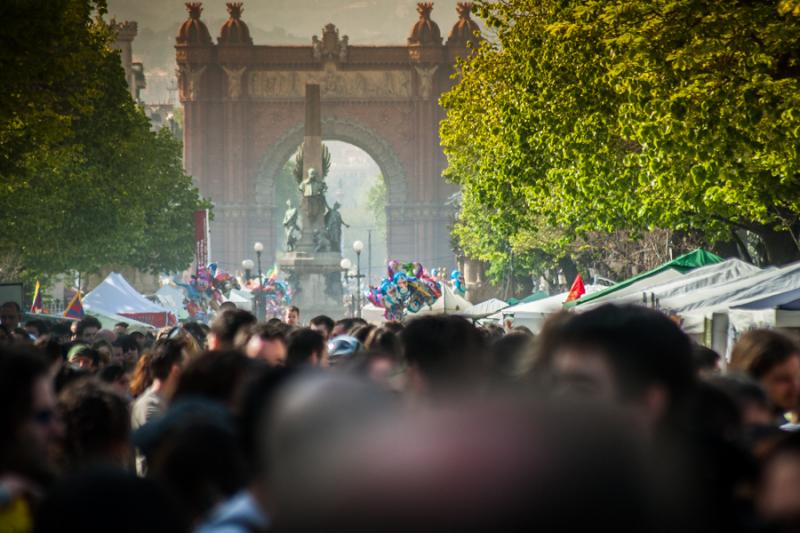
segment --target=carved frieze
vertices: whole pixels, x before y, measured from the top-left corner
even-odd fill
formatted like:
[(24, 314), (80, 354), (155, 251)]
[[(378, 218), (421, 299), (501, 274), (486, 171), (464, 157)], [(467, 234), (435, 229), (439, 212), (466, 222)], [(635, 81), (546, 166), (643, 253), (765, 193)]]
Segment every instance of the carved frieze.
[(412, 97), (411, 72), (398, 70), (380, 71), (342, 71), (329, 69), (324, 71), (269, 71), (263, 70), (251, 71), (248, 76), (248, 93), (252, 98), (263, 99), (304, 99), (306, 83), (320, 84), (322, 98), (363, 99), (408, 99)]

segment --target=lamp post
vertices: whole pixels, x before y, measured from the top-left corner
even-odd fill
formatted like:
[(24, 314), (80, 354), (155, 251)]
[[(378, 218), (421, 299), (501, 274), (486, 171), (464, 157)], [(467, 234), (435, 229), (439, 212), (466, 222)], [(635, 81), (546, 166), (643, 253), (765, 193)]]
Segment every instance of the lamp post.
[(257, 256), (257, 265), (259, 286), (258, 291), (256, 294), (255, 302), (256, 306), (256, 316), (258, 321), (263, 321), (264, 319), (265, 309), (263, 303), (263, 280), (262, 273), (261, 256), (264, 248), (262, 242), (255, 242), (253, 248)]
[[(251, 277), (251, 273), (254, 266), (254, 262), (250, 259), (244, 259), (241, 264), (244, 271), (244, 277), (245, 287)], [(251, 311), (254, 304), (255, 306), (255, 302), (251, 302)]]
[[(347, 258), (342, 258), (340, 262), (340, 267), (343, 273), (344, 285), (347, 286), (350, 278), (349, 272), (352, 267), (352, 262)], [(352, 294), (350, 294), (350, 307), (351, 311), (350, 315), (353, 316), (353, 301)]]
[(361, 240), (357, 240), (353, 242), (353, 249), (356, 253), (357, 258), (356, 267), (356, 274), (355, 276), (357, 285), (356, 296), (356, 312), (357, 318), (361, 318), (361, 303), (360, 280), (363, 276), (360, 271), (360, 255), (364, 248), (364, 244)]

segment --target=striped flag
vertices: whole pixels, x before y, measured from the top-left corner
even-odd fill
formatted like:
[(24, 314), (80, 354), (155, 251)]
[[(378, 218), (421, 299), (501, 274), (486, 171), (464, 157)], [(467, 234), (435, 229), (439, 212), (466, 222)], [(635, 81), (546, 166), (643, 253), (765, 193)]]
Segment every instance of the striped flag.
[(44, 309), (43, 310), (42, 293), (40, 283), (38, 280), (36, 282), (34, 295), (33, 300), (30, 311), (32, 313), (43, 313)]
[(70, 318), (83, 318), (85, 315), (80, 296), (80, 291), (78, 290), (75, 295), (72, 299), (64, 312), (64, 316)]

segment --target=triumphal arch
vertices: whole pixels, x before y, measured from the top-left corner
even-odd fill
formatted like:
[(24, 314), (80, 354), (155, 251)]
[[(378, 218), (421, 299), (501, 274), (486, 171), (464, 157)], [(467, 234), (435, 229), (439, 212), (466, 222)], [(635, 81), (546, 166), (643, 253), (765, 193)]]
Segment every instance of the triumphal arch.
[(333, 24), (328, 24), (304, 46), (255, 46), (242, 16), (242, 3), (227, 3), (229, 18), (222, 27), (215, 43), (201, 17), (201, 3), (188, 3), (189, 18), (181, 26), (176, 41), (180, 98), (184, 108), (184, 159), (187, 173), (193, 176), (200, 192), (214, 202), (214, 220), (211, 225), (211, 247), (213, 258), (229, 269), (236, 269), (243, 258), (250, 256), (253, 241), (265, 243), (266, 260), (282, 239), (273, 226), (275, 211), (285, 207), (275, 205), (275, 180), (283, 166), (303, 141), (304, 92), (307, 82), (321, 85), (322, 139), (346, 141), (366, 151), (380, 167), (387, 185), (387, 237), (389, 257), (421, 261), (427, 265), (447, 264), (451, 209), (445, 203), (456, 189), (441, 179), (445, 161), (439, 142), (438, 123), (444, 117), (437, 98), (453, 84), (452, 76), (457, 58), (466, 55), (479, 38), (477, 26), (470, 16), (470, 3), (458, 4), (459, 19), (445, 41), (431, 15), (433, 3), (418, 3), (419, 20), (413, 26), (405, 46), (352, 46)]

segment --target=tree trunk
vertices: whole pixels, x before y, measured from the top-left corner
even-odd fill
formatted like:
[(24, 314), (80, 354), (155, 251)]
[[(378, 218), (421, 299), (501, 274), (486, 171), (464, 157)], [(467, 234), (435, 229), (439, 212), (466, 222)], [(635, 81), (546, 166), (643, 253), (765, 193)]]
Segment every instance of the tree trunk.
[(785, 231), (776, 231), (771, 228), (762, 226), (753, 231), (763, 240), (765, 246), (768, 264), (778, 266), (786, 264), (795, 261), (800, 260), (800, 251), (789, 233)]

